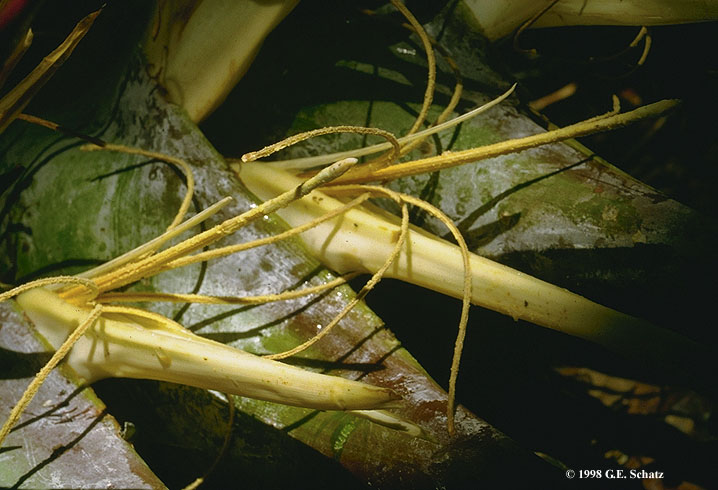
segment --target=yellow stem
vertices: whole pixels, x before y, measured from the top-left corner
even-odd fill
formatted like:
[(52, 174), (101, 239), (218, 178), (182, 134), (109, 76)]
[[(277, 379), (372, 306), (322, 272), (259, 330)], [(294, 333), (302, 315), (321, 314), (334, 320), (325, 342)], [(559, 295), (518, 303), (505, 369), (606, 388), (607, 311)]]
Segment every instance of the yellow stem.
[(371, 172), (366, 172), (360, 167), (333, 182), (332, 185), (337, 184), (375, 182), (382, 182), (408, 176), (432, 172), (480, 160), (517, 152), (547, 144), (623, 127), (640, 119), (658, 117), (674, 109), (680, 102), (676, 100), (665, 100), (644, 106), (629, 112), (603, 118), (580, 122), (566, 127), (521, 138), (509, 140), (481, 147), (454, 152), (447, 152), (436, 156), (395, 165)]

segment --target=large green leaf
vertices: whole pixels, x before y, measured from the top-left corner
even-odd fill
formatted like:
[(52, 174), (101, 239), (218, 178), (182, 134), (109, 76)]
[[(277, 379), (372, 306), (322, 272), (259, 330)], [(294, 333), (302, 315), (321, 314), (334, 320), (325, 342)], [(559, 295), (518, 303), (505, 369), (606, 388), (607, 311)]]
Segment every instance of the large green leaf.
[[(243, 399), (236, 401), (242, 413), (223, 473), (226, 478), (314, 487), (330, 485), (335, 478), (357, 483), (331, 460), (338, 461), (362, 483), (391, 488), (462, 486), (472, 481), (487, 483), (503, 480), (509, 468), (519, 466), (526, 471), (512, 476), (518, 486), (537, 480), (561, 480), (562, 474), (463, 408), (458, 409), (458, 438), (449, 441), (445, 425), (446, 396), (370, 310), (362, 305), (351, 314), (336, 333), (293, 361), (309, 368), (394, 388), (406, 402), (398, 413), (420, 425), (437, 442), (413, 437), (343, 413), (314, 411)], [(161, 233), (177, 210), (184, 188), (181, 177), (166, 164), (117, 153), (82, 151), (78, 140), (16, 122), (1, 137), (2, 173), (12, 176), (3, 195), (3, 280), (17, 282), (41, 275), (73, 272), (115, 256)], [(141, 57), (133, 55), (131, 38), (119, 56), (109, 60), (102, 48), (119, 35), (113, 29), (129, 15), (123, 7), (108, 7), (82, 47), (31, 107), (30, 111), (105, 140), (180, 156), (192, 164), (197, 184), (193, 208), (201, 209), (229, 194), (236, 200), (211, 223), (251, 207), (254, 201), (219, 156), (179, 108), (168, 105), (146, 73)], [(220, 445), (224, 420), (218, 401), (195, 389), (176, 388), (156, 383), (104, 383), (101, 392), (111, 398), (120, 385), (125, 396), (114, 406), (121, 418), (136, 416), (154, 422), (148, 427), (139, 427), (138, 446), (185, 446), (184, 455), (199, 455), (196, 467), (187, 464), (160, 475), (173, 486), (188, 482), (203, 471)], [(149, 306), (155, 310), (177, 319), (197, 333), (255, 353), (279, 351), (311, 336), (348, 302), (353, 293), (346, 287), (319, 297), (254, 307)], [(308, 283), (319, 283), (332, 277), (294, 241), (157, 276), (136, 286), (143, 289), (228, 295), (273, 292)], [(270, 217), (227, 239), (226, 243), (238, 243), (279, 231), (283, 225)], [(318, 450), (318, 454), (298, 446), (290, 437)], [(16, 453), (34, 461), (24, 444)], [(108, 453), (108, 465), (120, 464)], [(314, 455), (311, 464), (305, 463), (308, 451)]]

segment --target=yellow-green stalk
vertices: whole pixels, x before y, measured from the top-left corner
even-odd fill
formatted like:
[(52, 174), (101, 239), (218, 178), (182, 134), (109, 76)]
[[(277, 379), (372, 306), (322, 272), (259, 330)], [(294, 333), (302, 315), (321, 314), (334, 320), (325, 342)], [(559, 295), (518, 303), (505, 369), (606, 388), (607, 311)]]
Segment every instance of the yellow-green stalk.
[[(67, 362), (76, 372), (90, 383), (108, 377), (120, 377), (162, 380), (290, 405), (330, 410), (357, 410), (383, 408), (391, 405), (397, 397), (391, 390), (337, 377), (318, 374), (274, 361), (268, 360), (198, 336), (188, 331), (118, 314), (106, 313), (101, 316), (82, 338), (77, 341), (68, 355)], [(58, 348), (73, 329), (88, 317), (92, 309), (71, 305), (47, 289), (37, 288), (20, 294), (16, 300), (25, 313), (53, 347)]]
[[(510, 316), (564, 332), (602, 345), (622, 355), (643, 358), (656, 363), (674, 362), (678, 367), (689, 361), (696, 348), (692, 342), (674, 333), (596, 303), (569, 291), (485, 258), (471, 253), (472, 302)], [(302, 233), (303, 242), (328, 267), (340, 273), (352, 271), (375, 272), (391, 252), (399, 232), (399, 223), (396, 217), (374, 206), (364, 204)], [(412, 283), (460, 299), (463, 293), (463, 262), (459, 247), (412, 225), (403, 252), (387, 271), (386, 276)], [(260, 198), (267, 199), (297, 184), (302, 180), (286, 171), (257, 163), (242, 163), (239, 175), (242, 181)], [(292, 226), (298, 226), (344, 204), (330, 194), (342, 189), (329, 188), (312, 193), (281, 210), (277, 213)]]
[[(100, 13), (99, 10), (84, 17), (75, 27), (61, 44), (49, 54), (19, 83), (0, 99), (0, 134), (20, 114), (34, 96), (54, 74), (57, 70), (69, 57), (88, 31)], [(3, 67), (2, 79), (6, 77), (13, 64)], [(30, 43), (33, 36), (25, 37), (24, 42)], [(22, 49), (16, 55), (21, 56)]]
[[(90, 273), (91, 279), (74, 276), (63, 276), (32, 281), (0, 294), (0, 302), (14, 297), (24, 312), (57, 351), (33, 380), (0, 429), (0, 445), (52, 369), (67, 356), (69, 365), (89, 382), (112, 376), (169, 381), (291, 405), (320, 409), (345, 410), (373, 410), (391, 406), (398, 397), (389, 389), (371, 386), (359, 382), (314, 373), (256, 356), (197, 336), (165, 317), (139, 309), (102, 304), (102, 293), (153, 275), (175, 260), (224, 238), (248, 223), (283, 206), (344, 173), (356, 163), (356, 159), (345, 159), (334, 164), (290, 190), (158, 253), (151, 253), (174, 233), (172, 229), (146, 246), (141, 246), (114, 261), (109, 271), (99, 268)], [(104, 144), (101, 149), (138, 154), (149, 154), (143, 150)], [(205, 219), (227, 202), (222, 201), (200, 215)], [(71, 285), (57, 293), (43, 287), (59, 284)], [(156, 155), (165, 160), (186, 167), (186, 163), (170, 156)], [(171, 225), (181, 229), (196, 223), (197, 218), (191, 218), (184, 224)], [(178, 223), (187, 210), (181, 208)]]
[[(653, 0), (605, 0), (597, 1), (575, 0), (559, 0), (531, 24), (531, 28), (582, 25), (615, 25), (638, 26), (663, 25), (717, 20), (718, 16), (718, 3), (710, 0), (677, 0), (673, 1)], [(464, 4), (471, 13), (481, 34), (491, 40), (495, 40), (510, 34), (552, 3), (552, 0), (516, 0), (506, 1), (484, 0), (463, 0)]]
[(266, 36), (297, 4), (299, 0), (256, 1), (238, 0), (179, 0), (158, 3), (158, 9), (145, 46), (150, 72), (167, 91), (170, 100), (186, 109), (193, 121), (200, 121), (220, 105), (230, 91), (248, 69)]

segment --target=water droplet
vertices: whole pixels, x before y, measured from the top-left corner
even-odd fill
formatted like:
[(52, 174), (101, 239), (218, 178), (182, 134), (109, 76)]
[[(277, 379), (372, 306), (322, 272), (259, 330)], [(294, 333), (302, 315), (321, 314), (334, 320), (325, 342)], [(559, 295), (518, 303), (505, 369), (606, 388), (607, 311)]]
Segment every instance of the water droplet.
[(323, 327), (321, 324), (317, 324), (316, 327), (316, 328), (319, 332)]

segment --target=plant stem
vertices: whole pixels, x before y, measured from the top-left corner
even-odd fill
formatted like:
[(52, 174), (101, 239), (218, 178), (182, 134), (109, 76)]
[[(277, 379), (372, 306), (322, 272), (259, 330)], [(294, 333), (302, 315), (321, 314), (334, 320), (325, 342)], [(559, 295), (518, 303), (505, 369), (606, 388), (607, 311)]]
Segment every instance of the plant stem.
[[(120, 321), (115, 314), (112, 318), (101, 316), (82, 338), (78, 340), (67, 357), (68, 364), (90, 383), (108, 377), (152, 379), (172, 382), (290, 405), (331, 410), (355, 410), (385, 408), (395, 405), (397, 397), (391, 390), (337, 377), (324, 375), (265, 359), (179, 329), (158, 327), (155, 322), (150, 326), (142, 326), (140, 321)], [(38, 288), (20, 294), (16, 300), (44, 337), (55, 347), (59, 347), (69, 332), (89, 315), (90, 310), (71, 305), (52, 292)]]
[[(510, 316), (517, 320), (521, 319), (594, 342), (626, 357), (642, 359), (655, 366), (670, 366), (693, 373), (694, 357), (699, 348), (695, 343), (671, 331), (657, 327), (647, 322), (596, 303), (569, 291), (472, 253), (470, 259), (472, 278), (472, 303)], [(303, 233), (302, 238), (309, 249), (321, 259), (326, 266), (340, 273), (351, 271), (375, 272), (391, 251), (399, 231), (398, 218), (384, 211), (367, 204), (349, 210), (342, 218), (329, 221)], [(463, 265), (461, 253), (457, 246), (412, 225), (403, 253), (386, 272), (386, 276), (406, 281), (460, 299), (463, 292)], [(242, 165), (240, 177), (250, 189), (264, 200), (301, 180), (287, 172), (254, 163)], [(316, 191), (277, 213), (293, 227), (327, 212), (344, 203), (328, 194), (334, 188), (328, 187), (325, 192)]]
[(440, 155), (390, 166), (382, 169), (368, 171), (359, 166), (336, 180), (332, 184), (383, 182), (402, 177), (427, 173), (485, 159), (522, 151), (546, 144), (553, 143), (622, 127), (644, 118), (658, 117), (672, 110), (679, 104), (678, 100), (672, 99), (658, 102), (644, 106), (629, 112), (600, 118), (594, 118), (565, 127), (525, 137), (505, 141), (481, 147), (454, 152), (445, 152)]

